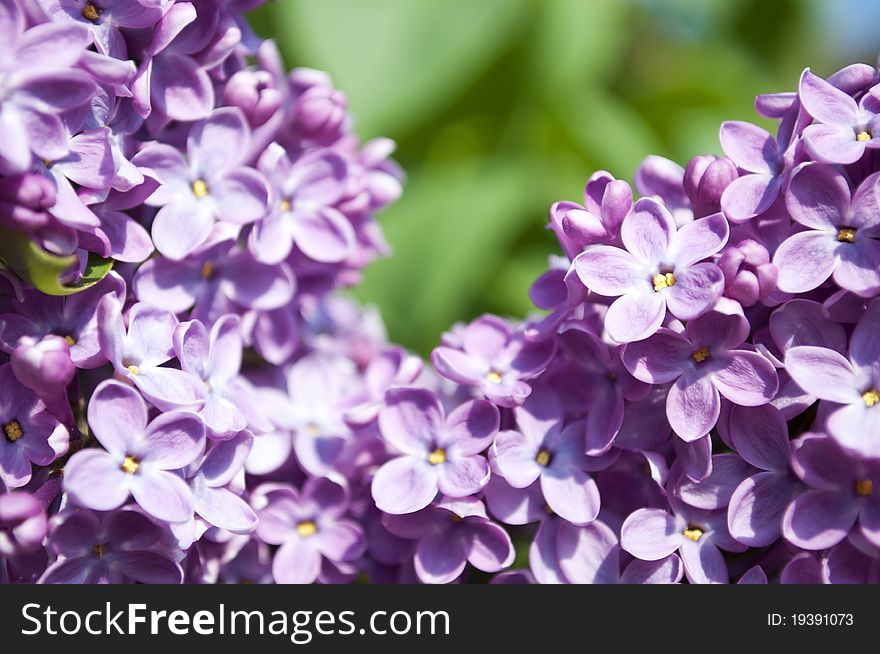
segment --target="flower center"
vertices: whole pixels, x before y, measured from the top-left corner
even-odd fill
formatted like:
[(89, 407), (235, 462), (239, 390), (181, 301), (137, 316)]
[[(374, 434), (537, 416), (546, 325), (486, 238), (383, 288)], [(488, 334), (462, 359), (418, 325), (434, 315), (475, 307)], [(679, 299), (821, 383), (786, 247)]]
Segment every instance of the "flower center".
[(204, 280), (209, 280), (213, 278), (216, 272), (214, 264), (209, 259), (203, 263), (200, 273), (200, 275)]
[(100, 557), (104, 555), (106, 551), (106, 550), (105, 546), (101, 544), (98, 544), (93, 547), (93, 551), (96, 555)]
[(209, 193), (208, 185), (206, 183), (203, 179), (198, 179), (192, 183), (192, 190), (195, 196), (200, 199), (206, 197)]
[(855, 228), (847, 227), (843, 227), (838, 230), (837, 238), (838, 242), (853, 243), (855, 238), (856, 230)]
[(664, 289), (675, 285), (676, 281), (674, 274), (670, 272), (664, 273), (660, 272), (652, 278), (654, 290), (655, 292), (659, 292)]
[(286, 213), (290, 211), (292, 207), (292, 204), (290, 200), (286, 198), (281, 200), (279, 207), (279, 211), (282, 213)]
[(430, 464), (435, 465), (445, 463), (447, 459), (445, 450), (442, 448), (437, 448), (427, 456), (427, 460)]
[(500, 384), (502, 381), (502, 376), (498, 371), (492, 370), (486, 374), (486, 380), (493, 384)]
[(872, 407), (880, 402), (880, 390), (869, 390), (862, 394), (862, 398), (864, 402), (867, 407)]
[(70, 335), (66, 335), (62, 338), (64, 338), (68, 345), (70, 347), (74, 346), (76, 343), (75, 339)]
[(120, 470), (128, 474), (135, 474), (138, 470), (140, 466), (140, 462), (138, 458), (131, 455), (127, 455), (120, 466)]
[(552, 456), (550, 452), (542, 448), (535, 457), (535, 461), (541, 466), (545, 467), (549, 465), (552, 459)]
[(861, 142), (866, 141), (871, 141), (872, 137), (871, 133), (865, 130), (861, 130), (856, 135), (856, 140)]
[(81, 14), (85, 19), (90, 21), (94, 23), (99, 19), (101, 12), (95, 5), (90, 2), (88, 2), (82, 10)]
[(305, 427), (305, 431), (311, 436), (315, 437), (320, 435), (322, 431), (320, 425), (314, 422), (309, 422)]
[(131, 364), (126, 367), (127, 370), (133, 375), (138, 375), (140, 371), (139, 372), (139, 368), (137, 365)]
[(701, 363), (710, 357), (710, 352), (708, 348), (704, 346), (700, 348), (692, 353), (692, 357), (696, 363)]
[(296, 527), (296, 532), (300, 537), (305, 538), (312, 536), (317, 533), (317, 526), (315, 522), (311, 520), (304, 520), (306, 521), (299, 522)]
[(866, 497), (871, 495), (873, 491), (873, 483), (871, 479), (860, 479), (856, 481), (855, 486), (856, 494), (862, 497)]
[(689, 526), (683, 531), (683, 535), (687, 538), (695, 542), (699, 541), (703, 534), (703, 530), (698, 527), (693, 526)]
[(6, 437), (9, 442), (14, 443), (23, 436), (23, 431), (20, 424), (17, 420), (12, 420), (4, 425), (4, 430)]

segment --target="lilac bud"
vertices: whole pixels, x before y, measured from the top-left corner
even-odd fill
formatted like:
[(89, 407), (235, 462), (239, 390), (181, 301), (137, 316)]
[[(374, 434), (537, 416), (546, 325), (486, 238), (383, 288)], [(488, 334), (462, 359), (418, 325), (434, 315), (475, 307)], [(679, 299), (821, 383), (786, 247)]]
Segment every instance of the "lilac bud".
[(16, 348), (12, 354), (11, 361), (13, 372), (21, 383), (41, 395), (53, 394), (68, 385), (75, 372), (75, 367), (70, 357), (69, 343), (64, 337), (49, 335), (38, 341), (34, 337), (25, 336), (20, 339)]
[(770, 262), (770, 255), (766, 248), (756, 241), (747, 239), (726, 250), (721, 256), (718, 262), (725, 279), (725, 295), (737, 301), (744, 307), (749, 307), (766, 298), (776, 289), (778, 274), (776, 266)]
[(700, 217), (721, 211), (720, 200), (724, 191), (738, 176), (737, 168), (733, 161), (725, 157), (720, 158), (709, 154), (697, 156), (691, 159), (685, 171), (684, 182), (685, 191), (694, 208), (695, 217)]
[(347, 117), (347, 100), (343, 93), (334, 88), (328, 76), (306, 69), (298, 69), (291, 74), (290, 81), (294, 89), (302, 89), (294, 105), (293, 114), (294, 124), (303, 137), (327, 144), (335, 143), (343, 134)]
[(236, 73), (229, 80), (224, 91), (223, 100), (225, 104), (238, 107), (242, 110), (252, 129), (261, 126), (278, 110), (282, 103), (282, 95), (274, 85), (274, 80), (271, 74), (266, 71), (243, 70)]
[(0, 496), (0, 556), (7, 557), (36, 549), (46, 536), (47, 528), (47, 518), (41, 503), (27, 492), (11, 492)]
[(49, 222), (50, 218), (46, 210), (55, 204), (55, 189), (51, 181), (41, 175), (27, 173), (0, 178), (0, 224), (14, 229), (27, 230), (33, 230), (43, 227)]

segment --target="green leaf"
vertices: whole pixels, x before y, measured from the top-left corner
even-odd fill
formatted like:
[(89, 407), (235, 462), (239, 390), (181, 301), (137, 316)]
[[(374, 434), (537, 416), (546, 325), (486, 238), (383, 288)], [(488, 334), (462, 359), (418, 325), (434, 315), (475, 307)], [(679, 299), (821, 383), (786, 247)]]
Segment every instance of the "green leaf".
[(299, 0), (275, 4), (267, 8), (276, 19), (273, 31), (287, 56), (288, 64), (309, 66), (329, 71), (336, 85), (346, 93), (359, 132), (366, 138), (382, 134), (398, 138), (414, 128), (427, 123), (447, 106), (500, 56), (507, 44), (515, 41), (528, 22), (530, 3), (526, 0), (445, 0), (441, 3), (418, 0), (371, 0), (367, 3), (342, 0)]
[(6, 267), (44, 293), (58, 296), (69, 295), (83, 290), (97, 283), (112, 269), (113, 263), (112, 259), (105, 259), (90, 253), (82, 278), (74, 285), (63, 285), (59, 279), (62, 274), (77, 263), (76, 255), (59, 256), (48, 252), (29, 239), (25, 234), (0, 227), (0, 257)]

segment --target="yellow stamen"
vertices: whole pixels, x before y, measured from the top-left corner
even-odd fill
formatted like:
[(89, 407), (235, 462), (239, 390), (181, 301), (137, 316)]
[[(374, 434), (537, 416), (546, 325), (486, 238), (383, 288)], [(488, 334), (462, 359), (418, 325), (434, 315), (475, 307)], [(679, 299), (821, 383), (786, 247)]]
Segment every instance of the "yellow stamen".
[(74, 346), (76, 342), (74, 338), (70, 335), (66, 335), (62, 338), (64, 338), (68, 345), (70, 347)]
[(459, 522), (463, 522), (464, 519), (460, 516), (452, 512), (451, 517), (452, 521), (455, 523)]
[(540, 465), (546, 467), (550, 462), (551, 458), (551, 454), (546, 450), (542, 450), (538, 452), (535, 461)]
[(876, 390), (870, 390), (862, 394), (862, 398), (864, 402), (867, 407), (872, 407), (880, 402), (880, 391)]
[(311, 422), (306, 425), (305, 430), (309, 435), (315, 437), (320, 435), (322, 430), (320, 426), (317, 423)]
[(706, 347), (702, 347), (692, 353), (692, 357), (698, 364), (704, 361), (710, 357), (710, 350)]
[(868, 479), (861, 479), (856, 481), (855, 487), (857, 496), (867, 497), (871, 495), (873, 491), (873, 484), (872, 480)]
[(134, 474), (138, 471), (140, 464), (139, 460), (135, 456), (127, 455), (124, 460), (120, 467), (123, 472), (130, 474)]
[(296, 529), (297, 534), (301, 537), (306, 538), (312, 536), (317, 533), (317, 527), (314, 521), (308, 520), (301, 522), (297, 524)]
[(133, 375), (138, 375), (140, 371), (137, 365), (132, 364), (132, 365), (127, 366), (127, 370)]
[(23, 436), (23, 431), (20, 424), (17, 420), (12, 420), (4, 425), (4, 431), (8, 441), (14, 443)]
[(45, 159), (43, 159), (43, 163), (46, 168), (51, 168), (54, 162), (51, 160)]
[(855, 228), (845, 227), (838, 230), (837, 240), (840, 242), (853, 243), (855, 238), (856, 230)]
[(192, 185), (192, 189), (195, 196), (200, 199), (205, 197), (208, 195), (209, 191), (208, 187), (205, 181), (201, 179), (197, 179)]
[(100, 11), (95, 5), (90, 2), (88, 2), (82, 10), (81, 15), (86, 19), (92, 22), (96, 22), (100, 16)]
[(872, 135), (868, 132), (863, 130), (858, 132), (856, 136), (857, 141), (869, 141), (872, 139)]
[(290, 200), (286, 199), (282, 199), (279, 205), (279, 210), (282, 214), (290, 211), (292, 207)]
[(653, 280), (654, 291), (659, 292), (664, 289), (675, 285), (676, 279), (673, 273), (669, 272), (670, 273), (659, 273), (654, 276), (652, 282)]
[(700, 528), (696, 527), (688, 527), (683, 531), (683, 535), (687, 538), (695, 542), (699, 541), (704, 532)]
[(203, 279), (209, 280), (214, 277), (215, 271), (215, 266), (209, 259), (203, 263), (200, 274)]
[(491, 383), (496, 384), (500, 384), (502, 381), (502, 375), (496, 371), (493, 370), (486, 374), (486, 379)]
[(100, 557), (104, 555), (106, 550), (104, 545), (98, 544), (93, 547), (93, 552)]
[(438, 448), (429, 454), (427, 458), (428, 462), (434, 465), (445, 463), (447, 459), (445, 450), (442, 448)]

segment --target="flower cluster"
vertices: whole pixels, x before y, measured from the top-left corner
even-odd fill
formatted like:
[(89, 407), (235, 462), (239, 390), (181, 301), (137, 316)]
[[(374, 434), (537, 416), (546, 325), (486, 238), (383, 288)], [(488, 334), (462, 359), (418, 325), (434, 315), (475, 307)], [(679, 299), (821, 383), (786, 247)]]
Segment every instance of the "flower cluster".
[[(724, 157), (699, 155), (684, 168), (658, 156), (646, 159), (631, 185), (602, 171), (589, 178), (582, 203), (558, 202), (550, 209), (550, 226), (563, 249), (530, 290), (540, 314), (519, 322), (488, 315), (451, 328), (431, 355), (431, 367), (388, 341), (377, 315), (332, 292), (357, 282), (362, 268), (386, 249), (373, 215), (399, 196), (402, 180), (387, 140), (359, 143), (342, 95), (323, 73), (302, 68), (285, 75), (275, 46), (252, 35), (242, 17), (252, 0), (0, 0), (0, 29), (5, 37), (0, 114), (7, 138), (0, 146), (0, 227), (33, 252), (71, 257), (58, 296), (38, 290), (42, 278), (12, 255), (0, 276), (0, 582), (290, 583), (491, 581), (495, 583), (853, 583), (880, 582), (880, 212), (880, 76), (875, 68), (855, 64), (824, 80), (806, 70), (796, 92), (759, 96), (757, 111), (780, 125), (775, 136), (748, 122), (725, 123), (720, 130)], [(113, 271), (94, 280), (95, 259), (113, 261)]]

